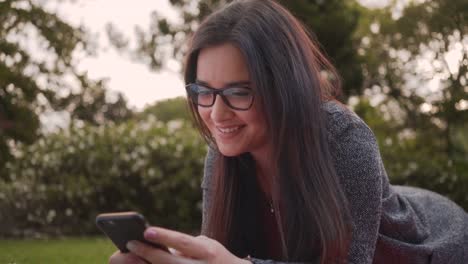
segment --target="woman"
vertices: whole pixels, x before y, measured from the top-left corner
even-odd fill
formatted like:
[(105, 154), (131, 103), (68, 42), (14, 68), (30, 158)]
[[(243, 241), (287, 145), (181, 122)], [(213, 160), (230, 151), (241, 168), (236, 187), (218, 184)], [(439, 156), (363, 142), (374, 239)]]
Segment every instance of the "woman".
[(280, 5), (270, 0), (245, 0), (232, 3), (208, 17), (194, 34), (189, 47), (185, 72), (186, 87), (193, 116), (202, 134), (211, 146), (206, 160), (203, 184), (203, 215), (202, 236), (194, 237), (174, 231), (153, 227), (146, 230), (145, 235), (148, 240), (167, 245), (175, 250), (171, 254), (134, 242), (129, 243), (130, 254), (115, 253), (111, 258), (111, 263), (144, 263), (143, 259), (151, 263), (282, 263), (289, 262), (326, 263), (466, 263), (468, 256), (468, 215), (459, 207), (447, 199), (432, 192), (414, 188), (390, 186), (374, 136), (362, 120), (334, 99), (339, 90), (338, 78), (334, 69), (312, 41), (298, 21)]

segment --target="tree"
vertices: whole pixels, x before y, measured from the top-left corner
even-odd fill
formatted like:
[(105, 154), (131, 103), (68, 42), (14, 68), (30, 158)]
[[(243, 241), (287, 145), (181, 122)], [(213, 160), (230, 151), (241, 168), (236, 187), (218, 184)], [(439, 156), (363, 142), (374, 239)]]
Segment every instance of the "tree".
[[(460, 0), (429, 0), (422, 2), (411, 2), (400, 12), (396, 12), (394, 5), (383, 9), (371, 10), (362, 18), (359, 34), (363, 36), (360, 51), (366, 62), (364, 69), (365, 87), (370, 87), (369, 92), (373, 96), (378, 95), (381, 99), (379, 106), (381, 112), (388, 116), (387, 121), (393, 122), (392, 131), (398, 136), (393, 143), (394, 152), (387, 155), (399, 163), (400, 168), (394, 178), (399, 178), (399, 182), (426, 187), (448, 195), (461, 204), (467, 204), (468, 198), (464, 191), (468, 186), (468, 155), (466, 125), (468, 118), (468, 88), (467, 84), (468, 74), (468, 2)], [(391, 139), (387, 129), (387, 137)]]
[[(315, 1), (288, 1), (284, 0), (280, 2), (301, 20), (317, 38), (321, 44), (321, 48), (325, 51), (337, 67), (344, 80), (344, 99), (350, 95), (361, 93), (362, 76), (361, 61), (356, 51), (359, 40), (354, 34), (357, 27), (361, 8), (355, 1), (343, 1), (339, 0)], [(168, 61), (171, 56), (179, 62), (183, 61), (187, 38), (204, 18), (222, 5), (232, 1), (220, 0), (171, 0), (170, 2), (178, 11), (183, 19), (181, 24), (172, 24), (162, 17), (155, 10), (152, 14), (151, 23), (147, 31), (137, 26), (136, 33), (136, 47), (130, 49), (130, 42), (112, 23), (108, 27), (108, 36), (115, 47), (122, 51), (129, 51), (133, 58), (148, 65), (152, 70), (158, 70), (165, 66), (164, 62)]]
[[(428, 128), (435, 133), (435, 138), (440, 138), (443, 142), (437, 149), (446, 153), (450, 161), (467, 150), (460, 149), (456, 141), (456, 134), (461, 125), (468, 121), (468, 87), (466, 82), (468, 77), (468, 28), (467, 24), (468, 16), (468, 2), (460, 0), (431, 0), (418, 4), (413, 2), (404, 9), (400, 17), (395, 19), (391, 8), (373, 11), (366, 27), (371, 29), (364, 38), (361, 50), (367, 57), (366, 78), (367, 86), (373, 87), (386, 96), (386, 101), (396, 103), (403, 112), (405, 119), (403, 126), (415, 129), (422, 129), (429, 133)], [(448, 56), (453, 57), (449, 62)]]
[[(69, 25), (55, 14), (48, 11), (42, 6), (33, 1), (23, 0), (5, 0), (0, 2), (0, 153), (0, 169), (11, 156), (15, 144), (21, 143), (28, 144), (33, 142), (40, 134), (40, 128), (39, 115), (48, 109), (59, 111), (69, 108), (72, 103), (72, 116), (86, 121), (95, 122), (96, 112), (106, 112), (105, 118), (116, 120), (128, 118), (130, 112), (126, 106), (125, 100), (120, 96), (115, 104), (103, 102), (102, 98), (106, 91), (102, 82), (90, 81), (85, 74), (77, 72), (75, 68), (76, 62), (73, 55), (77, 51), (90, 52), (85, 29)], [(93, 96), (97, 93), (102, 99), (96, 100)], [(87, 111), (93, 111), (92, 115), (83, 113)]]
[[(101, 125), (107, 122), (116, 122), (118, 123), (130, 119), (134, 114), (127, 106), (127, 102), (121, 93), (116, 93), (112, 94), (107, 91), (105, 80), (100, 80), (94, 81), (89, 79), (86, 75), (78, 74), (77, 77), (82, 88), (78, 93), (72, 93), (68, 96), (57, 99), (55, 105), (60, 109), (64, 109), (69, 112), (72, 120), (84, 121), (93, 125)], [(109, 99), (110, 95), (114, 97), (113, 99)]]
[(141, 120), (148, 119), (149, 116), (154, 116), (158, 120), (166, 123), (173, 120), (182, 120), (188, 123), (191, 121), (191, 118), (188, 106), (187, 101), (184, 97), (178, 97), (169, 99), (157, 102), (150, 106), (145, 107), (144, 111), (136, 116)]

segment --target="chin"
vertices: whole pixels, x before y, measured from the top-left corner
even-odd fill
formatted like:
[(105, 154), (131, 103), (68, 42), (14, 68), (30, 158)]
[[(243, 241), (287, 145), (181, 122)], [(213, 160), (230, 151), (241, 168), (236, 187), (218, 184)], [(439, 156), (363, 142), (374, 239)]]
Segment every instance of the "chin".
[(220, 150), (220, 152), (223, 156), (230, 157), (235, 157), (240, 155), (242, 153), (236, 152), (228, 152)]
[(219, 152), (224, 156), (229, 157), (233, 157), (241, 155), (244, 152), (230, 148), (219, 146), (218, 145)]

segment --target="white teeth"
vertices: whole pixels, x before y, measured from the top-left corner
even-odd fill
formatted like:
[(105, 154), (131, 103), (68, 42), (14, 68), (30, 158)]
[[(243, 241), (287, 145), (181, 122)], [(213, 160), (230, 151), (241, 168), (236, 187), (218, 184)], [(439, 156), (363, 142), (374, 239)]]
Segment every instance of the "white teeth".
[(238, 127), (224, 128), (217, 127), (219, 128), (217, 128), (221, 133), (225, 134), (232, 133), (240, 129), (240, 126), (236, 126)]

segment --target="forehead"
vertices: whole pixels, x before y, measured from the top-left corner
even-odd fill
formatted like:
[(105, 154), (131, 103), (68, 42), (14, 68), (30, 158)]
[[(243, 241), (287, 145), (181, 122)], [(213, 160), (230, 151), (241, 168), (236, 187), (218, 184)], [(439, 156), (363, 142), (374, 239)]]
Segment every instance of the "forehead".
[(241, 81), (250, 81), (248, 69), (245, 58), (240, 50), (229, 42), (225, 44), (219, 45), (202, 49), (198, 57), (197, 66), (197, 80), (207, 83), (213, 87), (223, 87), (229, 83)]

